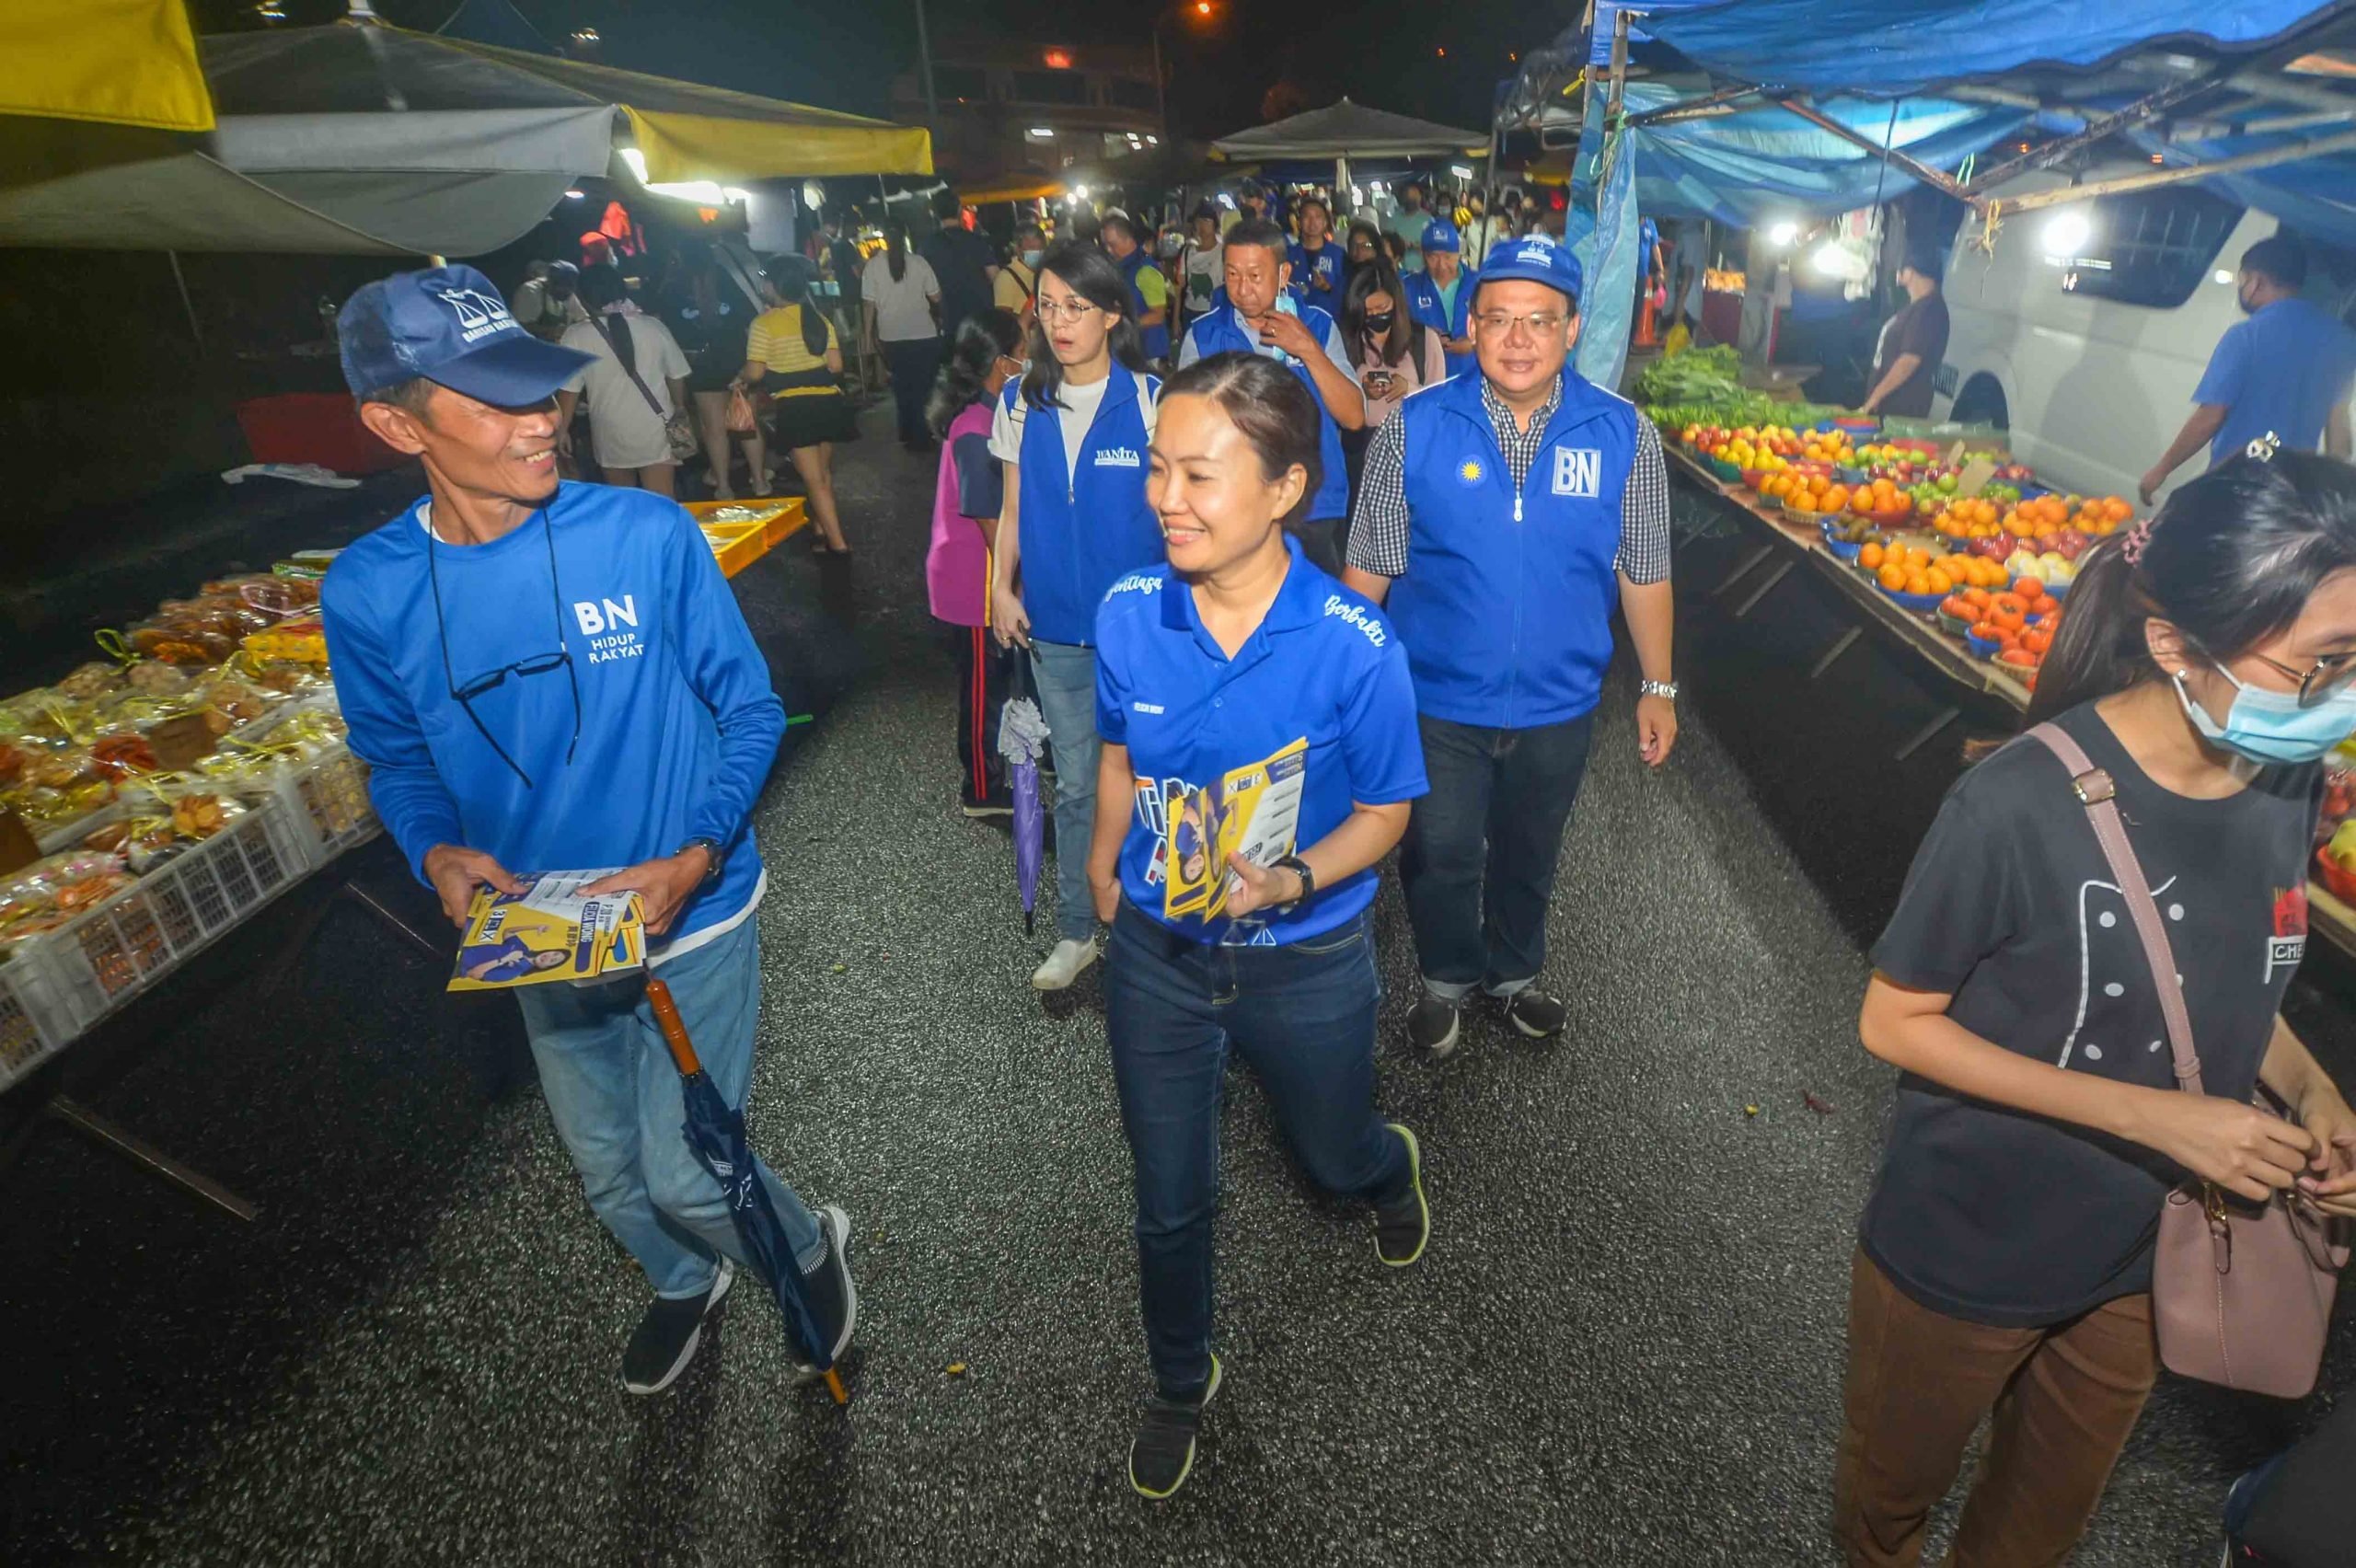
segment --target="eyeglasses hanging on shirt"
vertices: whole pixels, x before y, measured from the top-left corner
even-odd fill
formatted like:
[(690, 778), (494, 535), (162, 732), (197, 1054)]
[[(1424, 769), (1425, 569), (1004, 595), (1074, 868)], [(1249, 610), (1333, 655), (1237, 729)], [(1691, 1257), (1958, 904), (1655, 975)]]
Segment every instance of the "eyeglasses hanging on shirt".
[(563, 603), (558, 581), (552, 526), (544, 506), (536, 513), (543, 525), (549, 557), (558, 645), (557, 651), (517, 661), (461, 684), (455, 674), (435, 563), (439, 540), (428, 529), (429, 578), (448, 692), (495, 754), (531, 790), (537, 786), (494, 737), (472, 707), (473, 700), (501, 686), (511, 675), (522, 679), (564, 668), (570, 681), (573, 709), (573, 728), (565, 760), (568, 767), (573, 760), (583, 722), (577, 671), (564, 638)]

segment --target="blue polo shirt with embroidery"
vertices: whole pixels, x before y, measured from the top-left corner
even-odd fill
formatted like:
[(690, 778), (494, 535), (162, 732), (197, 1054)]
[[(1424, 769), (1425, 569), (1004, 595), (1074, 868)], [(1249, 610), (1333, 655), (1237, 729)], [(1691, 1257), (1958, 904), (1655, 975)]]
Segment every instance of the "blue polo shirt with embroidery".
[(1377, 608), (1308, 561), (1288, 537), (1288, 575), (1264, 621), (1230, 660), (1201, 624), (1189, 586), (1164, 564), (1129, 573), (1110, 590), (1097, 616), (1098, 728), (1105, 742), (1127, 746), (1134, 777), (1130, 818), (1119, 861), (1125, 896), (1140, 910), (1180, 934), (1207, 944), (1284, 945), (1345, 926), (1366, 909), (1377, 891), (1372, 867), (1325, 888), (1290, 913), (1230, 918), (1166, 917), (1164, 864), (1172, 852), (1165, 804), (1305, 740), (1308, 745), (1296, 846), (1305, 851), (1339, 827), (1357, 803), (1379, 805), (1409, 801), (1427, 792), (1413, 685), (1402, 643)]

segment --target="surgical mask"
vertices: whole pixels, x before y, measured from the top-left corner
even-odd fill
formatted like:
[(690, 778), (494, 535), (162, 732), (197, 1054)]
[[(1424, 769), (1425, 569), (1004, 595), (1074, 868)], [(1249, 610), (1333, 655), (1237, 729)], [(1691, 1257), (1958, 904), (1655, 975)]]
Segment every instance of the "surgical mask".
[(1366, 329), (1371, 333), (1379, 336), (1389, 333), (1396, 317), (1394, 312), (1368, 313), (1364, 318)]
[(1044, 249), (1032, 248), (1021, 251), (1021, 260), (1024, 266), (1035, 270), (1043, 260), (1045, 253)]
[(2191, 724), (2210, 744), (2260, 764), (2304, 764), (2318, 761), (2356, 731), (2356, 686), (2331, 693), (2312, 705), (2303, 706), (2295, 693), (2280, 693), (2246, 686), (2220, 664), (2212, 665), (2237, 691), (2222, 725), (2191, 698), (2181, 672), (2174, 677), (2175, 689)]

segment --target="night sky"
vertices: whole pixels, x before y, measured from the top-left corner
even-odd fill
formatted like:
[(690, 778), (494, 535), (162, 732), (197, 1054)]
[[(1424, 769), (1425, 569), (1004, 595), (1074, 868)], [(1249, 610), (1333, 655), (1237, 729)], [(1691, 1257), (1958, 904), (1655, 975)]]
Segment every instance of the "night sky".
[[(1358, 102), (1477, 129), (1485, 126), (1495, 84), (1515, 69), (1507, 55), (1539, 45), (1577, 19), (1578, 0), (1327, 0), (1322, 4), (1218, 0), (1221, 13), (1211, 26), (1173, 18), (1163, 35), (1172, 67), (1171, 110), (1180, 135), (1207, 138), (1262, 122), (1274, 87), (1290, 101), (1282, 111), (1322, 105), (1346, 92)], [(890, 78), (916, 61), (914, 0), (516, 0), (517, 9), (553, 40), (584, 26), (600, 32), (601, 62), (860, 113), (887, 114)], [(929, 21), (935, 38), (963, 30), (1012, 31), (1045, 41), (1144, 43), (1164, 0), (930, 0)], [(456, 8), (456, 0), (374, 0), (378, 12), (394, 24), (430, 30)], [(191, 0), (200, 29), (210, 32), (259, 25), (249, 0)], [(281, 0), (290, 25), (329, 21), (343, 13), (342, 0)]]

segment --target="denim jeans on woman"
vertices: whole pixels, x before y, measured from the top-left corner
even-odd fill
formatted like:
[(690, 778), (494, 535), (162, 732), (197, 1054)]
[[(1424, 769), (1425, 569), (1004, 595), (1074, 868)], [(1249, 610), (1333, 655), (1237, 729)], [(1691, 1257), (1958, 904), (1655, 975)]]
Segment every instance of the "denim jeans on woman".
[[(552, 1119), (578, 1170), (592, 1210), (643, 1268), (658, 1297), (700, 1296), (713, 1283), (719, 1253), (745, 1262), (721, 1184), (703, 1166), (686, 1142), (681, 1082), (638, 982), (627, 978), (588, 988), (556, 982), (523, 988), (516, 993)], [(759, 994), (757, 915), (724, 935), (660, 967), (703, 1066), (727, 1103), (742, 1108), (749, 1088)], [(803, 1201), (763, 1165), (760, 1172), (800, 1267), (814, 1268), (824, 1255), (824, 1239)]]
[[(1097, 669), (1093, 648), (1034, 640), (1031, 644), (1032, 669), (1042, 714), (1049, 729), (1056, 777), (1054, 811), (1059, 937), (1063, 940), (1090, 940), (1096, 932), (1092, 896), (1087, 876), (1101, 748), (1096, 724)], [(1127, 810), (1128, 801), (1116, 802), (1117, 809)]]
[(1419, 715), (1430, 793), (1416, 802), (1403, 844), (1401, 872), (1425, 987), (1442, 1001), (1458, 1002), (1477, 986), (1494, 997), (1507, 997), (1532, 984), (1543, 964), (1547, 911), (1562, 840), (1583, 778), (1594, 724), (1592, 713), (1561, 723), (1528, 729), (1489, 729)]
[(1258, 1074), (1283, 1134), (1309, 1175), (1325, 1191), (1384, 1205), (1403, 1197), (1413, 1178), (1406, 1145), (1374, 1112), (1375, 1022), (1379, 1001), (1370, 914), (1300, 943), (1276, 947), (1207, 946), (1182, 938), (1125, 902), (1114, 921), (1106, 973), (1107, 1028), (1124, 1124), (1134, 1159), (1141, 1304), (1150, 1361), (1164, 1395), (1183, 1397), (1200, 1389), (1210, 1373), (1212, 1300), (1212, 1220), (1218, 1205), (1220, 1110), (1228, 1047), (1232, 1043)]

